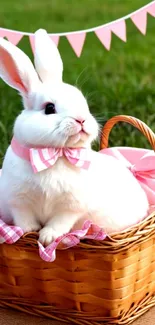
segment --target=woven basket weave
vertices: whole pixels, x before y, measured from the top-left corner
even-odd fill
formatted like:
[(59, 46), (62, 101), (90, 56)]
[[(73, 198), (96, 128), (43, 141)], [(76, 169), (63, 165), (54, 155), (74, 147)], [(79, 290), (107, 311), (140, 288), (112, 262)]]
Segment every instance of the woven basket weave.
[[(155, 212), (142, 222), (128, 230), (112, 236), (101, 242), (88, 240), (83, 241), (77, 246), (64, 251), (58, 250), (56, 260), (52, 263), (44, 262), (38, 255), (37, 234), (26, 234), (16, 243), (12, 245), (0, 244), (0, 306), (14, 308), (38, 316), (45, 316), (53, 319), (71, 323), (87, 325), (111, 324), (128, 324), (144, 313), (155, 304)], [(155, 150), (155, 134), (142, 122), (132, 117), (124, 116), (117, 116), (109, 120), (105, 125), (103, 129), (101, 141), (101, 148), (107, 147), (109, 134), (113, 126), (119, 121), (125, 121), (137, 127), (147, 138)]]

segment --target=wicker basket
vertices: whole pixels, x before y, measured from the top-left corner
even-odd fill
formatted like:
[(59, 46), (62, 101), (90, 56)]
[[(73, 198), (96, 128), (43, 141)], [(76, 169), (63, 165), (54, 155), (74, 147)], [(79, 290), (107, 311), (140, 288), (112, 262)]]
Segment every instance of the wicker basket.
[[(55, 262), (51, 263), (44, 262), (38, 255), (37, 234), (27, 234), (14, 245), (10, 245), (4, 244), (0, 245), (0, 306), (14, 308), (34, 315), (45, 316), (53, 319), (60, 320), (71, 323), (88, 325), (109, 324), (129, 324), (155, 304), (155, 212), (144, 221), (128, 230), (113, 236), (101, 242), (95, 241), (85, 240), (75, 247), (64, 251), (58, 250)], [(111, 128), (119, 121), (125, 121), (137, 127), (148, 139), (155, 150), (155, 135), (144, 123), (132, 117), (122, 116), (118, 116), (109, 120), (106, 124), (103, 130), (101, 142), (101, 148), (107, 147), (108, 139)]]

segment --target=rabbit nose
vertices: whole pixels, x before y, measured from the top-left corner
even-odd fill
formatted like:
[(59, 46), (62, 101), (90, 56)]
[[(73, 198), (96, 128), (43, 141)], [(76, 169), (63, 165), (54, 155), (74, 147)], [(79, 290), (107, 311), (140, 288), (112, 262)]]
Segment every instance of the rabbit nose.
[(81, 118), (79, 118), (75, 119), (76, 122), (82, 125), (83, 123), (84, 125), (85, 120)]

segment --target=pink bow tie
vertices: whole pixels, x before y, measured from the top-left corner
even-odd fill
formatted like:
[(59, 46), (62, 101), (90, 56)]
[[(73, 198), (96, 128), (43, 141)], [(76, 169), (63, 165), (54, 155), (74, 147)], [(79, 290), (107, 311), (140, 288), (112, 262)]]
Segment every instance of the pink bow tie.
[(59, 158), (63, 156), (73, 165), (80, 168), (86, 169), (90, 168), (89, 167), (91, 159), (90, 156), (90, 151), (89, 149), (81, 148), (30, 148), (30, 149), (19, 144), (19, 143), (14, 137), (11, 142), (11, 145), (13, 152), (21, 158), (27, 160), (31, 163), (34, 173), (36, 173), (46, 169), (54, 165), (58, 159)]

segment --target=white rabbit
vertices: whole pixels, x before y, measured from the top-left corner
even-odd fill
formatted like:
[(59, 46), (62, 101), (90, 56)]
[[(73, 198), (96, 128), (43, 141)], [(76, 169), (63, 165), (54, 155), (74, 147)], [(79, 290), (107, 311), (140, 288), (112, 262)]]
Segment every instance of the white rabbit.
[(14, 130), (14, 136), (20, 144), (30, 148), (45, 147), (52, 147), (89, 148), (91, 156), (91, 163), (88, 170), (71, 165), (64, 156), (59, 158), (53, 166), (41, 172), (34, 173), (30, 162), (22, 159), (9, 147), (5, 155), (0, 182), (0, 209), (2, 218), (7, 222), (12, 222), (22, 228), (24, 232), (39, 231), (39, 239), (44, 245), (48, 245), (51, 241), (75, 228), (80, 227), (84, 220), (88, 219), (101, 226), (109, 233), (119, 231), (136, 223), (147, 215), (148, 207), (147, 197), (137, 181), (128, 169), (122, 165), (114, 158), (94, 152), (91, 148), (92, 141), (97, 138), (99, 129), (96, 121), (90, 113), (86, 99), (78, 89), (62, 81), (63, 64), (57, 48), (45, 31), (41, 29), (35, 33), (35, 69), (29, 58), (18, 48), (4, 39), (0, 39), (0, 77), (8, 84), (19, 91), (23, 99), (24, 109), (15, 121)]

